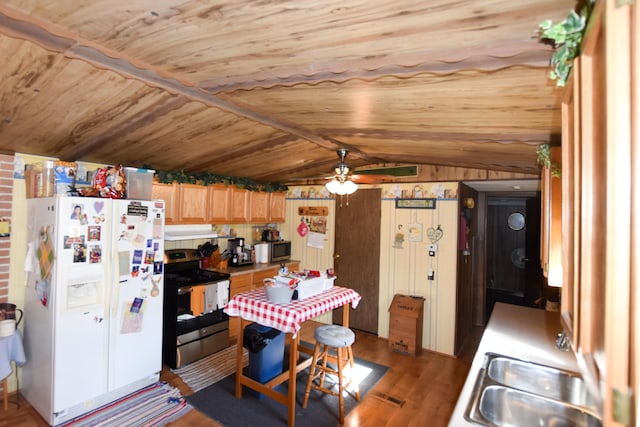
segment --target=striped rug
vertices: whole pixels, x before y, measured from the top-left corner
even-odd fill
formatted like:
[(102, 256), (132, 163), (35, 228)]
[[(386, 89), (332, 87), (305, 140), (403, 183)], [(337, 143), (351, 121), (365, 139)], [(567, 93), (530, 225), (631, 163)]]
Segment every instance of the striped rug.
[(156, 427), (163, 426), (183, 416), (194, 408), (185, 401), (178, 390), (164, 383), (155, 383), (100, 408), (59, 425), (56, 427), (110, 427), (114, 426), (123, 427)]
[[(195, 392), (205, 388), (221, 380), (231, 374), (235, 373), (236, 367), (236, 344), (197, 361), (180, 368), (171, 370), (178, 376)], [(243, 348), (243, 367), (248, 366), (248, 354), (247, 349)]]

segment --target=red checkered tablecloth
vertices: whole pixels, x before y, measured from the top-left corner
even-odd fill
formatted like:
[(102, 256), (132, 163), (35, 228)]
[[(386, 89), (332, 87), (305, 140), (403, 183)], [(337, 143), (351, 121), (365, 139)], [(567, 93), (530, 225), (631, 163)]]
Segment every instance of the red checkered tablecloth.
[(237, 294), (228, 303), (224, 310), (229, 316), (238, 316), (244, 319), (277, 329), (286, 333), (297, 334), (303, 322), (347, 304), (350, 304), (355, 309), (362, 298), (354, 289), (335, 286), (330, 289), (311, 297), (301, 300), (294, 300), (287, 304), (278, 304), (270, 302), (267, 298), (264, 288), (257, 289)]

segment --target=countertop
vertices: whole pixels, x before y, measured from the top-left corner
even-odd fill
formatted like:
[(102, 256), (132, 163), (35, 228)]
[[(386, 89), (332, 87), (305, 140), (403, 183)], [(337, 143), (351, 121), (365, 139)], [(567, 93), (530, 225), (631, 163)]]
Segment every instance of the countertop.
[(496, 303), (489, 321), (482, 337), (466, 380), (449, 423), (449, 427), (466, 426), (478, 426), (478, 424), (467, 421), (464, 417), (476, 380), (479, 371), (483, 363), (485, 352), (492, 352), (546, 365), (565, 369), (571, 371), (580, 372), (573, 351), (564, 352), (556, 348), (555, 340), (558, 333), (562, 331), (559, 313), (537, 309), (501, 303)]
[(251, 265), (236, 267), (229, 267), (224, 269), (210, 268), (208, 269), (211, 270), (229, 274), (232, 276), (241, 274), (250, 273), (276, 268), (280, 268), (281, 264), (283, 263), (289, 266), (294, 263), (301, 263), (297, 260), (289, 260), (284, 262), (264, 263), (255, 263)]

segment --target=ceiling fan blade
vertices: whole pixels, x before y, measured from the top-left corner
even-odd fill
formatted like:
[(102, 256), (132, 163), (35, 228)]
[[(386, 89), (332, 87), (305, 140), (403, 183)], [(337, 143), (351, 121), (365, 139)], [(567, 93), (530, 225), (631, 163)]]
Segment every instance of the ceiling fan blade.
[(384, 179), (393, 179), (393, 176), (389, 175), (366, 175), (354, 174), (349, 178), (353, 181), (360, 184), (375, 184), (383, 182)]

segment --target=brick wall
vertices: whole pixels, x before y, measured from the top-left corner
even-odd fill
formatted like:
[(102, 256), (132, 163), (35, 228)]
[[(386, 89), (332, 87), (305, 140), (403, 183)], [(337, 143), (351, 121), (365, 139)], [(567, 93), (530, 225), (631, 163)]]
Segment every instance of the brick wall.
[[(12, 207), (13, 176), (14, 164), (14, 156), (10, 155), (0, 155), (0, 220), (4, 220), (11, 221)], [(0, 302), (7, 302), (9, 293), (10, 237), (0, 237)]]
[[(12, 207), (13, 176), (14, 162), (14, 156), (6, 155), (0, 155), (0, 220), (4, 220), (11, 221)], [(10, 237), (0, 237), (0, 302), (8, 302), (9, 288), (10, 254)], [(3, 383), (0, 383), (0, 390), (2, 390)]]

